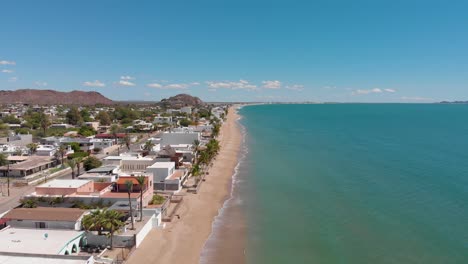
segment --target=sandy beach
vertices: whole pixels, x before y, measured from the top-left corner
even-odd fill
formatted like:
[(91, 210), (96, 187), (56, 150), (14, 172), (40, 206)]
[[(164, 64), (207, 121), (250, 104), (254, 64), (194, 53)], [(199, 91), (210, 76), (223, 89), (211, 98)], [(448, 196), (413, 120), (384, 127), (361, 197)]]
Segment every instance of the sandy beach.
[[(212, 224), (220, 209), (230, 194), (231, 182), (232, 176), (238, 161), (239, 152), (242, 139), (241, 131), (237, 122), (238, 116), (234, 107), (232, 107), (227, 116), (227, 120), (222, 126), (219, 138), (221, 149), (207, 177), (198, 194), (187, 194), (178, 212), (180, 219), (174, 218), (172, 222), (167, 224), (165, 228), (153, 230), (145, 239), (142, 244), (130, 257), (127, 262), (131, 264), (144, 263), (156, 263), (160, 264), (171, 263), (182, 263), (186, 264), (199, 263), (200, 254), (212, 230)], [(236, 263), (242, 263), (244, 259), (239, 259)], [(232, 255), (227, 257), (232, 260)]]

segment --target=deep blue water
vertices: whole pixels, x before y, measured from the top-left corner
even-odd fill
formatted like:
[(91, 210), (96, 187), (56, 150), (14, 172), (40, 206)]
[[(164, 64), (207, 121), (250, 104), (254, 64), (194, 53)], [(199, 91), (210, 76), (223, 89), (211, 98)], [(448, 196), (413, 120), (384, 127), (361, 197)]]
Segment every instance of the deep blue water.
[(468, 263), (468, 105), (404, 104), (331, 104), (327, 105), (268, 105), (243, 107), (240, 112), (247, 134), (247, 171), (244, 179), (248, 179), (247, 212), (248, 235), (246, 252), (248, 263), (263, 264), (270, 263), (399, 263)]

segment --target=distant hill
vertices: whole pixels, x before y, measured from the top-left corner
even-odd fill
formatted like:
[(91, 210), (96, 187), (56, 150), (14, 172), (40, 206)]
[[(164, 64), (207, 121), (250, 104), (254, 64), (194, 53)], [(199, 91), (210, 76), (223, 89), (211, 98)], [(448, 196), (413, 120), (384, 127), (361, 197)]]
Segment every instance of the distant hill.
[(20, 90), (8, 91), (0, 90), (0, 104), (18, 103), (46, 105), (58, 104), (69, 105), (92, 105), (101, 104), (108, 105), (115, 103), (98, 92), (90, 91), (91, 92), (81, 91), (62, 92), (51, 90), (22, 89), (21, 89)]
[(178, 95), (164, 99), (160, 100), (162, 101), (159, 103), (168, 108), (178, 108), (186, 106), (204, 106), (205, 104), (200, 98), (196, 97), (186, 94), (178, 94)]
[(439, 102), (442, 104), (468, 104), (468, 101), (441, 101), (443, 102)]

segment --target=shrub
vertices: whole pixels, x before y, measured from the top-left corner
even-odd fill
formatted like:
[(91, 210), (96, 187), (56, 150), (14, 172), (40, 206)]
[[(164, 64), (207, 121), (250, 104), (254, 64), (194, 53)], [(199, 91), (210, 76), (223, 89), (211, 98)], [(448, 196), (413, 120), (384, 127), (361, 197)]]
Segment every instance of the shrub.
[(159, 205), (164, 203), (165, 199), (163, 196), (156, 194), (154, 194), (152, 198), (150, 203), (154, 205)]
[(100, 167), (102, 164), (102, 162), (98, 159), (96, 157), (90, 156), (89, 157), (85, 159), (83, 163), (83, 167), (84, 167), (86, 171), (96, 168)]

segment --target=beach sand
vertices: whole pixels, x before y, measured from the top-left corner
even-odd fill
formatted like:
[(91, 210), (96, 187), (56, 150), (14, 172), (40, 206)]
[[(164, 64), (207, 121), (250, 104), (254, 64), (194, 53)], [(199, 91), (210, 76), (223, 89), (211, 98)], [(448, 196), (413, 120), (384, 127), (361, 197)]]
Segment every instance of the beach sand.
[[(200, 254), (212, 230), (212, 224), (220, 209), (230, 194), (231, 190), (231, 180), (238, 162), (240, 147), (242, 139), (241, 131), (237, 122), (238, 116), (234, 107), (232, 107), (227, 116), (227, 120), (222, 126), (219, 138), (221, 147), (220, 152), (215, 161), (198, 194), (187, 194), (181, 206), (178, 211), (180, 218), (174, 217), (171, 223), (168, 223), (164, 229), (156, 229), (151, 231), (140, 246), (130, 257), (127, 262), (131, 264), (144, 263), (156, 263), (161, 264), (172, 263), (182, 263), (186, 264), (199, 263)], [(243, 255), (239, 254), (233, 255), (231, 254), (226, 256), (226, 260), (228, 259), (234, 263), (240, 263), (244, 262)], [(236, 242), (238, 248), (244, 246)]]

